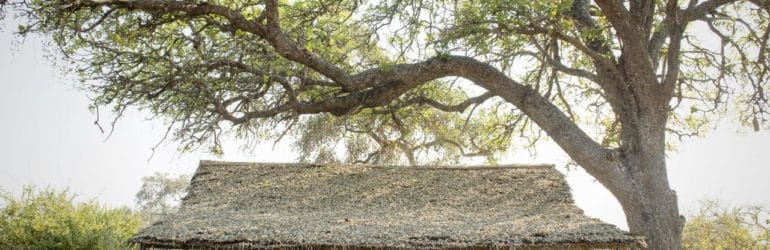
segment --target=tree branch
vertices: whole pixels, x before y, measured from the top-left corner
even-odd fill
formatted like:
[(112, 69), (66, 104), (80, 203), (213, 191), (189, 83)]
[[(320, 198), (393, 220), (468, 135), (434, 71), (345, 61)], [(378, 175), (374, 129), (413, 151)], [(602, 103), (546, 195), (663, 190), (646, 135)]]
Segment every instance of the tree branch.
[[(250, 112), (233, 122), (241, 122), (255, 118), (271, 117), (283, 112), (293, 112), (299, 114), (312, 114), (324, 112), (340, 115), (355, 112), (362, 107), (375, 107), (387, 105), (405, 92), (426, 82), (445, 77), (455, 76), (467, 79), (484, 88), (517, 107), (544, 130), (577, 162), (586, 168), (600, 180), (612, 182), (625, 179), (621, 169), (614, 167), (612, 152), (604, 148), (588, 136), (568, 117), (548, 100), (532, 89), (511, 79), (495, 68), (487, 64), (468, 57), (456, 56), (441, 56), (415, 64), (399, 64), (388, 71), (376, 70), (368, 70), (352, 78), (367, 81), (377, 79), (383, 81), (375, 87), (312, 103), (287, 103), (269, 110)], [(354, 82), (354, 86), (362, 84)]]
[[(552, 137), (571, 157), (604, 183), (620, 187), (627, 177), (618, 166), (612, 151), (604, 148), (592, 139), (555, 105), (530, 87), (513, 80), (490, 64), (469, 57), (457, 56), (440, 56), (418, 63), (393, 65), (386, 68), (374, 68), (355, 74), (349, 74), (326, 60), (296, 44), (281, 31), (278, 0), (267, 0), (264, 15), (265, 24), (258, 22), (262, 17), (252, 20), (246, 18), (237, 10), (209, 3), (192, 3), (184, 1), (135, 0), (131, 1), (111, 0), (74, 1), (73, 10), (107, 6), (129, 10), (168, 13), (191, 17), (217, 16), (228, 21), (233, 30), (239, 30), (253, 34), (269, 43), (279, 54), (287, 59), (303, 65), (327, 77), (344, 89), (320, 100), (303, 100), (299, 98), (275, 98), (273, 102), (256, 104), (244, 109), (230, 111), (225, 101), (212, 88), (210, 92), (204, 82), (197, 83), (213, 104), (213, 114), (237, 124), (260, 118), (270, 118), (285, 114), (297, 115), (304, 114), (330, 113), (337, 116), (354, 113), (361, 109), (386, 106), (407, 92), (427, 82), (445, 77), (459, 77), (467, 79), (515, 106)], [(587, 53), (595, 59), (609, 66), (612, 62), (602, 54), (585, 47), (580, 40), (556, 31), (557, 36)], [(282, 93), (296, 97), (291, 86), (284, 83)], [(480, 102), (492, 94), (488, 94), (469, 102)], [(243, 68), (244, 65), (229, 65)]]
[(632, 19), (628, 9), (626, 9), (622, 2), (618, 0), (597, 0), (596, 2), (603, 12), (611, 24), (615, 29), (618, 36), (625, 44), (632, 44), (638, 42), (642, 31), (632, 24)]
[(283, 57), (292, 61), (305, 65), (326, 76), (339, 84), (346, 89), (350, 88), (350, 82), (349, 75), (340, 68), (328, 61), (300, 46), (285, 35), (280, 28), (278, 0), (268, 0), (265, 9), (268, 27), (268, 32), (265, 38)]
[(478, 105), (482, 103), (490, 98), (495, 96), (492, 92), (487, 92), (482, 95), (466, 99), (466, 100), (460, 103), (452, 105), (445, 104), (426, 97), (420, 96), (411, 99), (406, 101), (403, 105), (417, 104), (421, 104), (428, 105), (439, 110), (446, 112), (464, 112), (469, 106), (474, 105)]
[(240, 30), (254, 34), (270, 43), (278, 52), (283, 57), (311, 68), (346, 88), (350, 83), (349, 76), (341, 69), (328, 61), (300, 46), (283, 34), (279, 24), (278, 4), (276, 0), (268, 0), (265, 8), (267, 27), (257, 22), (260, 18), (256, 20), (249, 20), (238, 11), (227, 7), (210, 3), (192, 3), (185, 1), (136, 0), (84, 0), (82, 1), (74, 1), (69, 5), (63, 5), (74, 10), (104, 6), (132, 10), (175, 12), (182, 12), (187, 16), (194, 17), (212, 15), (221, 17), (229, 21), (234, 29)]

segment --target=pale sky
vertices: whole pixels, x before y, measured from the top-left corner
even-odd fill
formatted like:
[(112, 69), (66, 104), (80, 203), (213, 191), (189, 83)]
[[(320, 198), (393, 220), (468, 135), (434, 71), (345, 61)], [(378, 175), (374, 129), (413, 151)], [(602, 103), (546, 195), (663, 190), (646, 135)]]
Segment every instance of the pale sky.
[[(18, 45), (19, 39), (8, 34), (13, 25), (0, 25), (0, 98), (0, 188), (18, 195), (24, 185), (49, 186), (59, 189), (67, 188), (81, 200), (93, 200), (112, 206), (133, 206), (135, 194), (141, 185), (141, 178), (155, 172), (192, 173), (200, 159), (217, 159), (208, 154), (197, 152), (179, 155), (174, 144), (163, 144), (149, 161), (152, 147), (162, 138), (165, 128), (161, 122), (147, 119), (147, 114), (129, 111), (119, 123), (113, 135), (108, 140), (93, 123), (96, 117), (89, 112), (87, 94), (77, 90), (75, 81), (66, 77), (45, 58), (46, 52), (41, 42), (32, 37)], [(760, 205), (770, 209), (770, 163), (770, 131), (749, 132), (734, 125), (728, 117), (704, 138), (687, 139), (679, 145), (678, 152), (671, 152), (668, 160), (670, 185), (678, 192), (681, 211), (686, 214), (696, 210), (698, 201), (708, 198), (717, 199), (728, 205)], [(566, 172), (576, 203), (589, 215), (626, 228), (622, 211), (613, 197), (600, 185), (580, 170)], [(225, 145), (225, 154), (222, 160), (252, 161), (259, 162), (293, 161), (295, 155), (284, 145), (272, 150), (272, 142), (268, 142), (247, 153), (239, 150), (237, 144)], [(561, 150), (552, 145), (546, 145), (535, 158), (526, 154), (509, 157), (503, 163), (537, 162), (542, 163), (556, 163), (562, 171), (565, 157)]]

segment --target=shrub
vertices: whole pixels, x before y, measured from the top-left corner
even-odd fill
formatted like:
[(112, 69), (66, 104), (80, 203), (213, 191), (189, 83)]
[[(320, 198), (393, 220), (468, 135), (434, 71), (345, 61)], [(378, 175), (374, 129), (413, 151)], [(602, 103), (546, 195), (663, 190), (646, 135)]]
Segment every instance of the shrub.
[(140, 223), (139, 217), (126, 208), (120, 208), (114, 209), (102, 206), (94, 202), (74, 203), (72, 195), (66, 190), (58, 192), (50, 188), (36, 190), (32, 187), (25, 187), (19, 199), (5, 192), (1, 194), (2, 208), (0, 208), (0, 249), (126, 249), (125, 241), (138, 230)]
[(684, 249), (770, 249), (770, 225), (769, 212), (759, 207), (743, 207), (723, 208), (717, 201), (703, 201), (700, 210), (693, 216), (689, 218), (684, 228), (682, 243)]

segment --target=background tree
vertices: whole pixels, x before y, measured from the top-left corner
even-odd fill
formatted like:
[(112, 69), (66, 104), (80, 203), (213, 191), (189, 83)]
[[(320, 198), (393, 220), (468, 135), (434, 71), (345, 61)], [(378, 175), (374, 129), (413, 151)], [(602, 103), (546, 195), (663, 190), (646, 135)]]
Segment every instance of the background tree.
[(727, 101), (734, 103), (740, 120), (758, 130), (767, 118), (769, 5), (767, 0), (643, 1), (597, 0), (531, 1), (509, 0), (482, 1), (402, 0), (312, 0), (308, 1), (240, 0), (157, 1), (153, 0), (34, 0), (5, 2), (28, 21), (19, 27), (20, 33), (39, 32), (50, 34), (56, 47), (74, 66), (94, 100), (93, 109), (108, 107), (119, 116), (128, 107), (141, 108), (168, 120), (170, 136), (180, 142), (182, 150), (205, 146), (220, 152), (219, 139), (228, 133), (254, 143), (267, 139), (295, 138), (294, 146), (301, 152), (301, 160), (376, 163), (399, 162), (457, 162), (464, 157), (480, 156), (493, 163), (512, 146), (531, 146), (545, 131), (574, 161), (611, 191), (623, 207), (631, 232), (645, 235), (654, 249), (679, 249), (683, 222), (679, 214), (676, 196), (669, 186), (666, 171), (667, 134), (677, 137), (701, 133), (707, 121), (724, 113)]
[(150, 176), (142, 177), (143, 185), (137, 193), (135, 198), (139, 210), (139, 214), (145, 224), (150, 224), (160, 219), (164, 216), (176, 212), (179, 207), (182, 198), (186, 195), (190, 180), (190, 175), (169, 176), (167, 173), (159, 173), (157, 172)]
[(108, 208), (92, 202), (81, 203), (73, 202), (73, 196), (66, 191), (56, 191), (52, 189), (37, 190), (31, 187), (25, 187), (21, 196), (17, 198), (7, 193), (0, 194), (1, 203), (0, 210), (0, 248), (7, 249), (128, 249), (124, 242), (139, 230), (140, 218), (126, 208)]
[(717, 201), (703, 201), (700, 210), (694, 215), (689, 218), (684, 228), (683, 241), (683, 247), (686, 249), (770, 249), (770, 212), (759, 207), (738, 207), (728, 208), (722, 207)]

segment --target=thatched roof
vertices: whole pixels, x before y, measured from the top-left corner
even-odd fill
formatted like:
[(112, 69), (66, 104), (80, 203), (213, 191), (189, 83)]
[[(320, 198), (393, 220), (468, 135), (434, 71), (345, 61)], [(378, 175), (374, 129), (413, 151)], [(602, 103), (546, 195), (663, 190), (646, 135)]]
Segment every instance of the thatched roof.
[(143, 230), (128, 241), (147, 247), (180, 248), (426, 248), (500, 248), (607, 247), (618, 248), (637, 247), (643, 244), (642, 238), (620, 230), (614, 226), (585, 216), (574, 204), (563, 175), (549, 165), (457, 168), (453, 167), (422, 167), (285, 164), (236, 163), (202, 161), (192, 181), (189, 193), (184, 199), (179, 212)]

